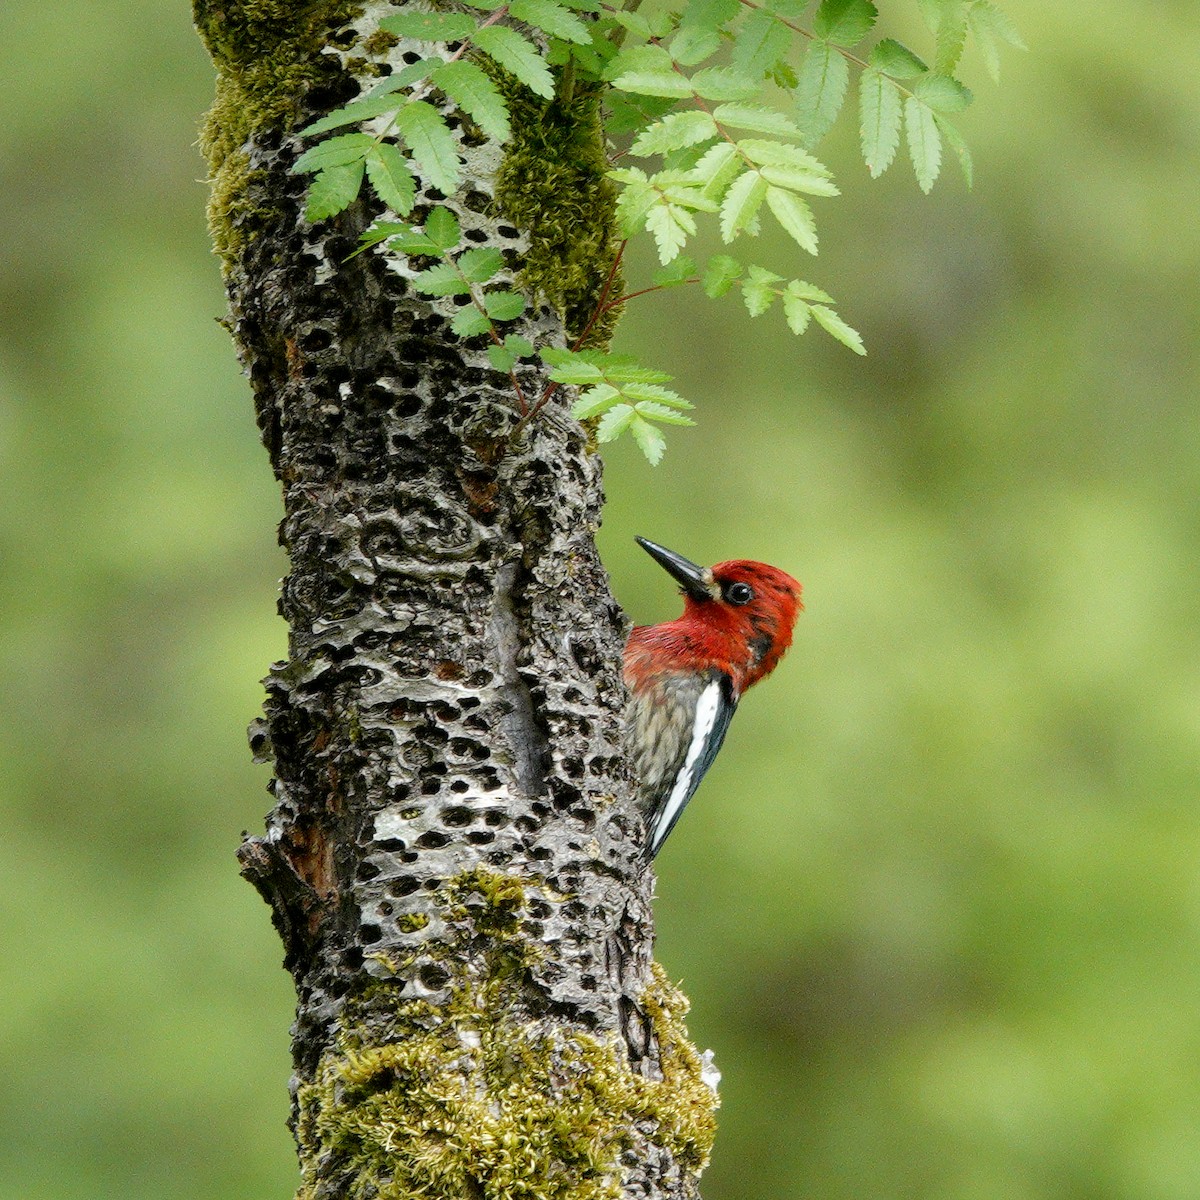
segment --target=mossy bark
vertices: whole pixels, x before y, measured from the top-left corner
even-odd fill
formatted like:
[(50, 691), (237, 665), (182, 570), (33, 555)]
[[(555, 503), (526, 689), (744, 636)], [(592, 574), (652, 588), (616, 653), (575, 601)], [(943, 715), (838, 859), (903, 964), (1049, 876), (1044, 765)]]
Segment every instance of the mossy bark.
[[(202, 133), (214, 184), (209, 216), (228, 285), (231, 329), (254, 391), (258, 422), (285, 500), (280, 537), (291, 559), (279, 606), (289, 625), (289, 657), (268, 675), (265, 718), (252, 729), (254, 751), (276, 763), (266, 835), (243, 843), (242, 869), (269, 902), (297, 988), (293, 1089), (304, 1198), (690, 1197), (711, 1144), (714, 1097), (680, 1021), (684, 1003), (651, 962), (650, 882), (622, 739), (624, 696), (619, 671), (624, 624), (593, 546), (602, 497), (599, 465), (561, 395), (522, 423), (509, 379), (489, 367), (485, 343), (452, 335), (450, 304), (411, 291), (404, 267), (377, 251), (346, 260), (373, 213), (362, 203), (314, 228), (303, 220), (304, 180), (289, 171), (301, 149), (293, 130), (350, 98), (417, 49), (377, 34), (381, 3), (196, 0), (195, 19), (218, 68), (217, 101)], [(548, 106), (527, 96), (513, 106), (515, 138), (504, 154), (461, 125), (467, 184), (454, 198), (424, 190), (418, 204), (446, 203), (475, 244), (497, 246), (537, 297), (518, 333), (560, 345), (600, 288), (615, 255), (612, 198), (603, 180), (595, 96)], [(540, 395), (545, 380), (531, 367), (521, 375), (526, 395)], [(555, 186), (537, 188), (536, 161), (554, 163)]]

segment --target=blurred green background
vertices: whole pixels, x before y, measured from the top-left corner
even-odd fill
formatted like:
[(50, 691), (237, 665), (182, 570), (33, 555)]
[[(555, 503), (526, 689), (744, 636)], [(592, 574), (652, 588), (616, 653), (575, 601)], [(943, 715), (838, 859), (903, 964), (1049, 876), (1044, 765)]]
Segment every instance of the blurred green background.
[[(676, 433), (659, 470), (615, 447), (602, 545), (618, 595), (641, 623), (675, 615), (671, 585), (631, 543), (638, 532), (704, 561), (749, 555), (778, 563), (805, 581), (807, 604), (792, 657), (744, 704), (724, 753), (660, 859), (658, 956), (691, 993), (693, 1034), (724, 1070), (722, 1126), (705, 1200), (1191, 1200), (1200, 1194), (1200, 502), (1200, 355), (1200, 14), (1192, 0), (1095, 5), (1006, 0), (1031, 49), (1007, 55), (999, 89), (968, 59), (979, 102), (960, 122), (977, 156), (977, 187), (968, 195), (953, 168), (925, 199), (903, 163), (872, 184), (854, 151), (850, 121), (825, 149), (846, 196), (818, 204), (823, 253), (793, 270), (833, 292), (871, 351), (860, 361), (815, 329), (794, 340), (777, 312), (717, 334), (734, 312), (689, 296), (637, 301), (621, 334), (698, 402), (699, 428)], [(265, 906), (237, 876), (232, 850), (270, 804), (242, 733), (260, 703), (259, 679), (285, 644), (275, 612), (278, 499), (229, 341), (216, 322), (224, 302), (205, 234), (197, 123), (212, 94), (211, 70), (182, 5), (126, 0), (77, 7), (7, 0), (0, 12), (0, 177), (5, 268), (0, 279), (0, 885), (2, 928), (0, 1197), (27, 1200), (287, 1197), (296, 1173), (285, 1122), (291, 992)], [(752, 257), (781, 262), (783, 244)]]

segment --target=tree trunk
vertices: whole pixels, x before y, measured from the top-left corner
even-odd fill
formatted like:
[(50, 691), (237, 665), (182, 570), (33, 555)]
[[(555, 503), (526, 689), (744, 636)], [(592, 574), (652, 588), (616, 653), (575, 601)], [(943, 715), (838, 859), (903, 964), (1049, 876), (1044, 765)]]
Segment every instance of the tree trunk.
[[(642, 831), (623, 747), (622, 618), (593, 545), (602, 501), (599, 460), (559, 392), (533, 420), (522, 423), (510, 379), (489, 366), (484, 339), (458, 340), (449, 329), (452, 301), (423, 298), (407, 286), (404, 261), (372, 251), (345, 262), (372, 216), (362, 203), (316, 227), (303, 220), (304, 179), (288, 171), (302, 147), (289, 132), (350, 99), (412, 49), (374, 31), (384, 6), (329, 0), (195, 0), (196, 21), (218, 67), (217, 99), (202, 136), (212, 169), (211, 225), (228, 284), (231, 330), (252, 384), (260, 428), (285, 500), (280, 537), (291, 559), (280, 608), (289, 625), (289, 657), (268, 675), (265, 719), (251, 728), (254, 751), (276, 765), (266, 834), (242, 844), (242, 871), (270, 904), (297, 990), (293, 1092), (303, 1198), (691, 1197), (711, 1144), (715, 1095), (680, 1020), (686, 1004), (652, 961), (651, 875), (640, 859)], [(559, 346), (582, 326), (614, 264), (613, 218), (593, 95), (513, 105), (515, 136), (503, 154), (463, 128), (468, 184), (453, 198), (426, 190), (418, 204), (445, 203), (474, 244), (500, 247), (540, 298), (516, 332)], [(545, 380), (531, 367), (520, 377), (525, 396), (540, 396)]]

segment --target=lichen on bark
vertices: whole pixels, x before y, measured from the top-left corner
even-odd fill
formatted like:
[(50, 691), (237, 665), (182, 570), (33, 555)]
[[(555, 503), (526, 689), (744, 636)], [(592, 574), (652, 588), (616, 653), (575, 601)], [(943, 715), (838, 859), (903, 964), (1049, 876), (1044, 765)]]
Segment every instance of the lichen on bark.
[[(560, 1025), (530, 1022), (513, 1001), (520, 993), (519, 979), (539, 950), (519, 929), (526, 900), (523, 886), (510, 877), (478, 870), (449, 881), (438, 900), (459, 931), (445, 946), (450, 999), (437, 1007), (395, 994), (387, 981), (374, 982), (347, 1005), (337, 1040), (320, 1061), (313, 1081), (300, 1088), (298, 1132), (302, 1163), (316, 1164), (348, 1200), (414, 1200), (432, 1194), (443, 1200), (620, 1200), (623, 1155), (636, 1150), (635, 1128), (654, 1130), (651, 1137), (682, 1170), (697, 1174), (707, 1162), (714, 1130), (713, 1097), (680, 1021), (687, 1005), (656, 967), (644, 1001), (664, 1051), (657, 1079), (633, 1071), (625, 1047), (615, 1033), (602, 1037)], [(324, 1193), (310, 1166), (298, 1200), (315, 1200)]]
[(200, 147), (208, 162), (210, 174), (209, 228), (216, 252), (228, 266), (246, 241), (275, 211), (261, 173), (251, 165), (251, 143), (271, 131), (285, 131), (295, 120), (301, 99), (323, 83), (337, 84), (337, 60), (321, 53), (329, 36), (363, 9), (360, 0), (233, 0), (193, 0), (193, 18), (217, 69), (216, 96), (200, 130)]

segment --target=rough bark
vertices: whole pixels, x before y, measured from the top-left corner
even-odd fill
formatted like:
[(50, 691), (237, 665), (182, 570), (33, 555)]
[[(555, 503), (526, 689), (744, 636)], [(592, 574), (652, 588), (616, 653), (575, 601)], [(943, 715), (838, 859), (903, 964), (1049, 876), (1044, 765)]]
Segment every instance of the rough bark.
[[(268, 675), (265, 717), (251, 729), (254, 752), (276, 764), (266, 835), (244, 841), (241, 869), (270, 905), (297, 991), (292, 1094), (304, 1198), (692, 1196), (711, 1141), (714, 1096), (680, 1022), (685, 1003), (652, 963), (651, 879), (640, 858), (641, 827), (622, 746), (621, 618), (593, 544), (602, 500), (599, 462), (560, 397), (522, 427), (509, 378), (489, 368), (483, 339), (459, 341), (449, 329), (450, 303), (417, 296), (406, 284), (406, 268), (376, 252), (345, 261), (372, 214), (361, 205), (314, 228), (302, 219), (304, 180), (288, 171), (302, 147), (288, 132), (354, 96), (407, 50), (372, 36), (382, 5), (196, 0), (196, 21), (218, 68), (218, 98), (203, 135), (213, 172), (212, 227), (227, 279), (231, 330), (253, 387), (258, 422), (285, 500), (280, 536), (291, 560), (279, 607), (289, 626), (289, 657)], [(487, 143), (467, 150), (468, 184), (457, 197), (423, 196), (455, 210), (469, 239), (506, 250), (514, 270), (555, 244), (578, 246), (554, 204), (611, 203), (587, 156), (599, 157), (594, 100), (513, 108), (526, 159), (508, 183), (518, 201), (506, 216), (493, 201), (508, 160)], [(544, 188), (532, 217), (529, 147), (557, 126), (570, 155), (557, 166), (591, 173), (569, 197)], [(608, 271), (614, 247), (589, 214), (590, 261), (569, 264), (575, 293), (557, 298), (568, 320)], [(522, 332), (539, 342), (566, 340), (559, 309), (534, 304)], [(527, 395), (539, 395), (544, 382), (531, 367), (522, 380)]]

